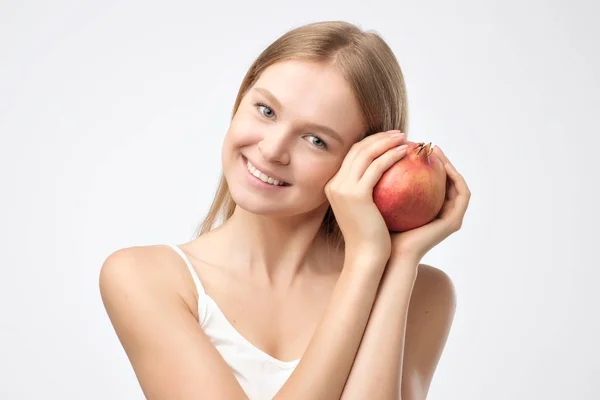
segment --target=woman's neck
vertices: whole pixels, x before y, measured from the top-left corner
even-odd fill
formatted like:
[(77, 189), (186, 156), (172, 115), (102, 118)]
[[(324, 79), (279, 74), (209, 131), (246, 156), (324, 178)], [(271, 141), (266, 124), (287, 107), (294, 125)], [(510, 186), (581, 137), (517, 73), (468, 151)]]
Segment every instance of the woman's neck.
[(248, 268), (249, 273), (272, 283), (278, 281), (291, 282), (303, 270), (307, 268), (320, 268), (323, 261), (323, 256), (327, 249), (327, 244), (321, 228), (322, 221), (326, 210), (321, 211), (295, 218), (277, 218), (270, 216), (252, 214), (237, 206), (232, 216), (222, 225), (215, 232), (230, 249), (227, 257), (231, 259), (232, 264)]

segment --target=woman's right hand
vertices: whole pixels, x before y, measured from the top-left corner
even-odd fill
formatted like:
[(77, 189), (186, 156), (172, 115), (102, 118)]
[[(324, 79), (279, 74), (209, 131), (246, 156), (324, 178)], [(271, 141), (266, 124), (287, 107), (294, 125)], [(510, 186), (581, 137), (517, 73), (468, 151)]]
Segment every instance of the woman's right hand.
[(376, 262), (380, 262), (385, 265), (391, 254), (391, 240), (390, 233), (381, 214), (373, 200), (373, 189), (385, 171), (396, 162), (406, 155), (405, 135), (398, 131), (388, 131), (373, 134), (354, 144), (346, 156), (338, 172), (325, 186), (325, 192), (335, 216), (337, 222), (344, 237), (346, 257), (374, 257)]

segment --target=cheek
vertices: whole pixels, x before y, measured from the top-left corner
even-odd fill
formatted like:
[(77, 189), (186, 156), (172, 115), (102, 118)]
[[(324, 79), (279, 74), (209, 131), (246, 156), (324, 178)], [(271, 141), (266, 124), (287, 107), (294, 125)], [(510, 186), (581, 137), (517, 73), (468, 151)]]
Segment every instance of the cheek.
[(302, 173), (306, 180), (309, 185), (314, 188), (324, 188), (328, 181), (334, 176), (338, 169), (337, 166), (333, 165), (329, 163), (325, 163), (311, 162), (309, 167), (304, 168)]
[(260, 128), (254, 119), (248, 116), (237, 116), (231, 123), (227, 135), (227, 139), (230, 143), (232, 147), (241, 147), (255, 142), (259, 137)]

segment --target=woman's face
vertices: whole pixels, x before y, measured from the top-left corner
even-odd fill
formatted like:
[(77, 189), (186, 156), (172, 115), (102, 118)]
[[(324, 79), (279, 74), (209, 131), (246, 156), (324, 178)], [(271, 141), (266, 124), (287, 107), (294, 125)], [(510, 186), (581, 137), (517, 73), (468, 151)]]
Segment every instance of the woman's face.
[[(229, 128), (223, 144), (222, 159), (224, 174), (234, 201), (244, 209), (257, 214), (269, 214), (281, 216), (289, 216), (307, 213), (328, 202), (323, 188), (339, 169), (345, 156), (353, 144), (363, 137), (364, 124), (359, 106), (346, 81), (338, 71), (324, 64), (293, 60), (277, 63), (267, 68), (242, 100)], [(285, 182), (284, 186), (265, 183), (259, 178), (276, 184), (275, 178)], [(248, 161), (253, 165), (248, 168)]]

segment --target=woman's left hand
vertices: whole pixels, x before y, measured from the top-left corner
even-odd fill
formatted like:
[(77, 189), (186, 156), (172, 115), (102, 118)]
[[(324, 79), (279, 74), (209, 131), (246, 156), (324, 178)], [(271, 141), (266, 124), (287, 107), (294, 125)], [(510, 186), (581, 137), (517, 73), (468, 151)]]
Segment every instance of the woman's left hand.
[(433, 153), (441, 160), (445, 167), (447, 175), (447, 185), (445, 201), (439, 213), (434, 220), (427, 224), (404, 232), (391, 233), (392, 249), (388, 264), (397, 262), (399, 258), (407, 258), (418, 264), (426, 253), (453, 233), (461, 228), (471, 195), (470, 191), (464, 179), (453, 166), (438, 146), (434, 146)]

